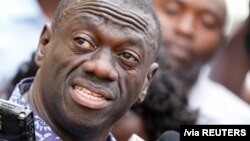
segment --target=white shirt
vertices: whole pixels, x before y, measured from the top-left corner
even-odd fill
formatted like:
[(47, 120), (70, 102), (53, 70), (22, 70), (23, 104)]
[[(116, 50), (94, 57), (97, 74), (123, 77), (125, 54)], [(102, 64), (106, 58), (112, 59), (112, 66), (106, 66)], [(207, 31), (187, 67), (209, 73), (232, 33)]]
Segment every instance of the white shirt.
[(211, 80), (208, 76), (210, 70), (209, 66), (205, 66), (202, 70), (198, 80), (194, 87), (191, 90), (188, 96), (189, 106), (189, 108), (194, 109), (199, 109), (199, 114), (197, 124), (250, 124), (250, 105), (241, 99), (235, 94), (222, 85)]

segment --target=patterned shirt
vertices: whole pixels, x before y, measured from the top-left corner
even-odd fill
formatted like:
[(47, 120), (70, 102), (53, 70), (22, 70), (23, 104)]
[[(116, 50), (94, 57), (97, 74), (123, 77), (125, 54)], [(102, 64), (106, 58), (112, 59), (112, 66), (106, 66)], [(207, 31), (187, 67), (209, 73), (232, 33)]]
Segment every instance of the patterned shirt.
[[(34, 121), (35, 131), (36, 141), (62, 141), (56, 134), (39, 116), (35, 111), (33, 111), (34, 117)], [(28, 91), (30, 87), (32, 82), (33, 82), (34, 78), (26, 78), (19, 83), (14, 90), (9, 100), (11, 102), (27, 107), (27, 108), (32, 110), (31, 107), (22, 95), (23, 94)], [(116, 141), (114, 137), (110, 134), (107, 139), (107, 141)]]

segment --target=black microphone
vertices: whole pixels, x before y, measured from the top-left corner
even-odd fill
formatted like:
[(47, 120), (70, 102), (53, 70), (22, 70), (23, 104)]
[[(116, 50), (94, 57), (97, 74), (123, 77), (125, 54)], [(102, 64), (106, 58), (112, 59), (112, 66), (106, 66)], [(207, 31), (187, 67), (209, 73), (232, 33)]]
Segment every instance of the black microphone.
[(180, 141), (180, 134), (178, 132), (170, 130), (171, 131), (167, 131), (162, 134), (156, 141)]

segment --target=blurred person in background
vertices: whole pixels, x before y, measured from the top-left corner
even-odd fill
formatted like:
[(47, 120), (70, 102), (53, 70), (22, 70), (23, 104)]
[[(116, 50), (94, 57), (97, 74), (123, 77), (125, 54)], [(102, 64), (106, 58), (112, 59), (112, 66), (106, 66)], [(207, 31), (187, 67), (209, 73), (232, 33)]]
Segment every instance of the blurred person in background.
[[(10, 85), (8, 82), (12, 79), (17, 72), (19, 67), (25, 62), (28, 61), (32, 54), (36, 49), (36, 43), (38, 42), (39, 36), (43, 26), (46, 22), (50, 21), (54, 13), (56, 7), (60, 0), (21, 0), (23, 1), (15, 0), (10, 0), (2, 2), (0, 6), (0, 55), (1, 57), (0, 62), (2, 65), (0, 69), (0, 85), (1, 83), (0, 90), (1, 94), (0, 95), (1, 98), (7, 99), (10, 94), (5, 92), (6, 86)], [(22, 71), (26, 71), (28, 69), (25, 66), (21, 67)]]
[[(249, 66), (245, 52), (242, 52), (244, 46), (242, 45), (244, 36), (240, 37), (241, 39), (237, 41), (232, 40), (227, 44), (227, 40), (231, 38), (231, 34), (235, 31), (237, 26), (245, 19), (248, 14), (248, 6), (249, 0), (236, 1), (232, 0), (163, 0), (156, 1), (152, 0), (157, 12), (162, 25), (163, 33), (163, 42), (165, 49), (166, 56), (165, 59), (171, 62), (172, 69), (175, 71), (177, 76), (186, 86), (184, 94), (187, 94), (189, 107), (193, 110), (199, 110), (197, 123), (202, 124), (211, 123), (209, 124), (224, 123), (242, 123), (244, 124), (249, 123), (249, 107), (244, 101), (250, 98), (245, 94), (241, 94), (242, 86)], [(206, 83), (202, 79), (208, 77), (211, 64), (213, 64), (212, 75), (213, 79), (226, 87), (226, 92), (228, 87), (230, 92), (234, 92), (232, 98), (230, 93), (223, 96), (221, 95), (217, 95), (217, 93), (222, 93), (221, 89), (214, 88), (214, 83)], [(227, 51), (224, 50), (225, 43), (228, 46), (236, 46), (234, 47), (229, 47)], [(217, 58), (227, 58), (227, 63), (221, 60)], [(234, 50), (237, 46), (241, 46), (238, 51)], [(238, 53), (240, 54), (233, 57), (229, 55)], [(242, 95), (242, 99), (239, 99), (238, 95)], [(214, 59), (220, 63), (215, 63)], [(205, 87), (200, 87), (201, 84)], [(222, 54), (228, 54), (223, 56)]]
[(226, 18), (226, 7), (225, 0), (158, 0), (152, 0), (153, 4), (157, 12), (162, 26), (163, 34), (163, 45), (165, 48), (165, 54), (167, 54), (165, 60), (168, 60), (171, 64), (172, 68), (176, 74), (179, 79), (185, 83), (187, 92), (194, 85), (198, 77), (200, 70), (203, 65), (209, 61), (209, 60), (220, 47), (224, 42), (224, 34)]
[[(244, 93), (245, 87), (245, 82), (247, 74), (250, 68), (250, 58), (249, 52), (250, 48), (249, 40), (250, 42), (249, 17), (246, 21), (244, 16), (239, 19), (234, 20), (238, 20), (233, 31), (231, 35), (229, 35), (228, 41), (225, 45), (219, 52), (216, 56), (212, 63), (211, 68), (204, 67), (204, 74), (200, 76), (197, 84), (191, 91), (189, 98), (189, 104), (192, 109), (199, 109), (199, 117), (197, 120), (197, 124), (250, 124), (250, 116), (249, 95)], [(245, 1), (245, 4), (239, 9), (231, 0), (231, 7), (235, 9), (235, 13), (240, 9), (242, 10), (247, 9), (246, 16), (249, 16), (248, 9), (249, 1)], [(236, 14), (237, 18), (241, 16)], [(243, 3), (244, 1), (239, 1)]]

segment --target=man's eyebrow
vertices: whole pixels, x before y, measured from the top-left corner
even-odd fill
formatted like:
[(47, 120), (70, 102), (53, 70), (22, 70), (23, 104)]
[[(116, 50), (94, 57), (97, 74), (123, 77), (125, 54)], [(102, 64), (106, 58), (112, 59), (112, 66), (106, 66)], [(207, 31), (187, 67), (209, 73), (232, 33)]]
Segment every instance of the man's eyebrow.
[[(79, 5), (75, 6), (76, 12), (85, 12), (97, 15), (99, 16), (100, 15), (106, 17), (119, 23), (123, 22), (123, 25), (132, 26), (133, 26), (135, 30), (139, 29), (144, 32), (147, 31), (147, 22), (141, 17), (134, 13), (127, 11), (123, 10), (123, 12), (115, 6), (109, 3), (102, 1), (94, 2), (96, 1), (86, 1), (86, 2), (78, 4)], [(112, 18), (115, 17), (116, 19)], [(127, 23), (124, 23), (125, 22)]]

